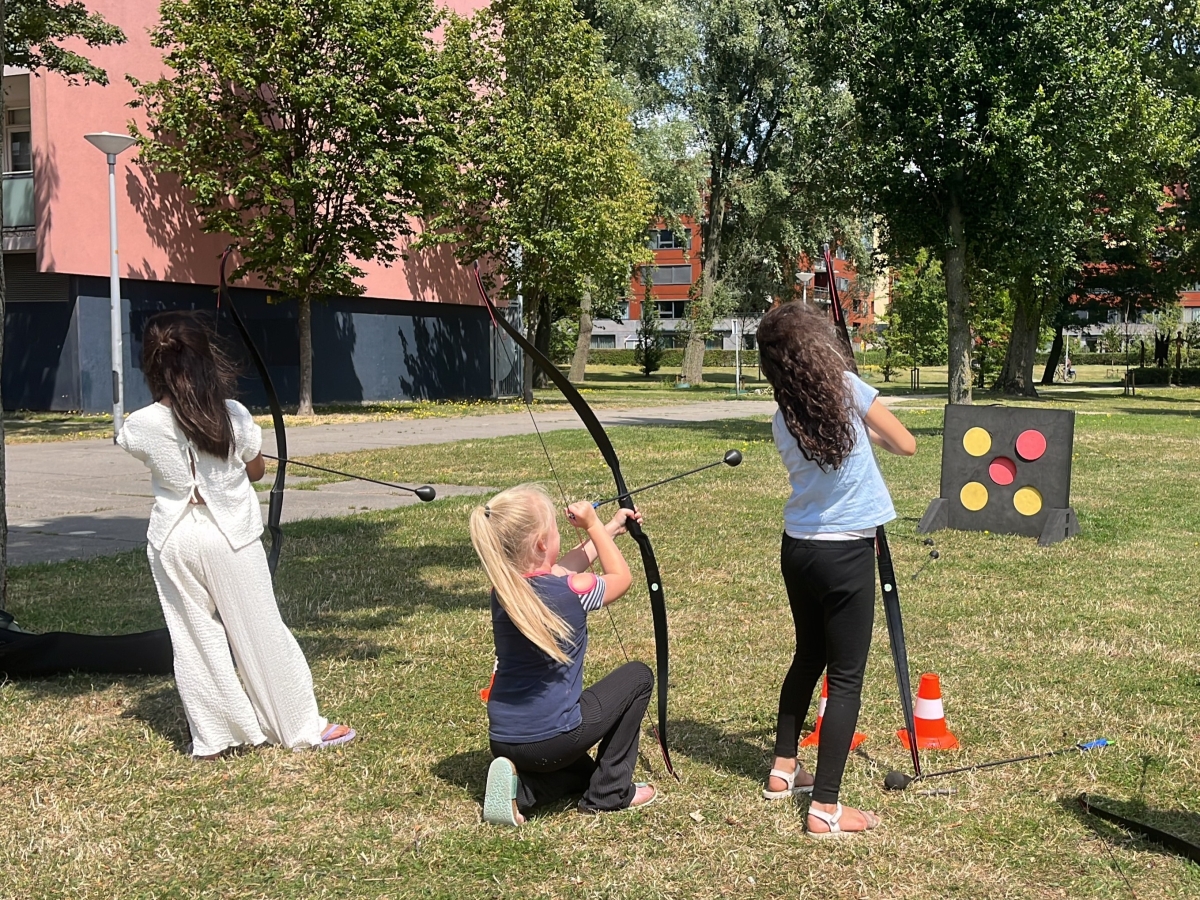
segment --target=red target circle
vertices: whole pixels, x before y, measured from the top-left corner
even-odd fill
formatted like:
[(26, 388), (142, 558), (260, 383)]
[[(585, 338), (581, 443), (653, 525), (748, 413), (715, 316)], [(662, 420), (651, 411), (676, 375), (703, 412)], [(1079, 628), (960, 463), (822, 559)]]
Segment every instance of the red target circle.
[(1005, 457), (997, 457), (990, 462), (989, 467), (989, 475), (995, 484), (1005, 486), (1013, 483), (1015, 479), (1017, 470), (1016, 464), (1012, 460)]
[(1045, 453), (1047, 446), (1046, 437), (1039, 431), (1031, 429), (1023, 432), (1016, 438), (1016, 451), (1019, 457), (1025, 461), (1030, 462), (1037, 460)]

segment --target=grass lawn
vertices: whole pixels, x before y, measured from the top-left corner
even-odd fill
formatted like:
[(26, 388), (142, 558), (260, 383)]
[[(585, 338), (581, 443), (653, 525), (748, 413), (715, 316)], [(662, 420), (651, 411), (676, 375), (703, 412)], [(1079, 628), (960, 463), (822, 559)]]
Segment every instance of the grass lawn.
[[(631, 486), (651, 481), (742, 448), (746, 461), (644, 494), (641, 501), (662, 567), (672, 633), (670, 744), (682, 784), (666, 779), (652, 737), (643, 737), (646, 774), (665, 789), (665, 801), (634, 813), (584, 819), (565, 802), (516, 831), (485, 827), (478, 821), (487, 762), (486, 715), (478, 696), (493, 662), (484, 578), (467, 541), (468, 500), (455, 498), (381, 514), (289, 525), (279, 572), (280, 604), (310, 660), (324, 712), (359, 729), (360, 741), (341, 752), (295, 754), (269, 749), (202, 765), (182, 756), (186, 730), (171, 679), (75, 677), (0, 685), (0, 801), (9, 812), (0, 839), (0, 896), (18, 898), (449, 897), (1113, 898), (1136, 897), (1200, 897), (1200, 868), (1081, 815), (1072, 798), (1085, 789), (1123, 802), (1160, 826), (1200, 840), (1200, 625), (1194, 574), (1200, 561), (1200, 423), (1191, 403), (1077, 418), (1073, 499), (1084, 534), (1045, 550), (1028, 538), (947, 531), (935, 536), (942, 558), (911, 579), (927, 552), (914, 534), (915, 521), (937, 491), (941, 412), (914, 410), (901, 414), (919, 437), (916, 458), (882, 460), (901, 517), (891, 528), (914, 672), (940, 672), (948, 718), (964, 749), (925, 755), (928, 770), (1052, 749), (1099, 736), (1117, 740), (1113, 748), (944, 779), (950, 796), (883, 793), (882, 775), (907, 759), (894, 735), (900, 716), (882, 616), (878, 616), (860, 726), (870, 758), (851, 757), (842, 799), (878, 810), (885, 824), (875, 834), (841, 843), (806, 841), (799, 807), (758, 797), (769, 760), (778, 688), (790, 657), (790, 619), (777, 566), (780, 509), (787, 485), (765, 421), (740, 420), (672, 428), (613, 429)], [(144, 555), (132, 553), (100, 560), (13, 570), (10, 609), (29, 627), (109, 632), (155, 627), (162, 622)], [(324, 463), (378, 475), (401, 469), (414, 481), (504, 485), (547, 475), (537, 439), (526, 436), (328, 458)], [(545, 436), (569, 496), (608, 496), (609, 476), (585, 432), (555, 432)], [(644, 583), (612, 608), (629, 655), (654, 662), (653, 641)], [(624, 661), (606, 614), (593, 619), (589, 681)]]

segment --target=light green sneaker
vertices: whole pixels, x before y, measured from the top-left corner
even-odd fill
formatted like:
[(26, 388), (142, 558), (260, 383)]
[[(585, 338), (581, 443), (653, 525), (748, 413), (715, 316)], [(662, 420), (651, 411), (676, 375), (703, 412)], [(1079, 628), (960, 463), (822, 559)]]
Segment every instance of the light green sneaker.
[(517, 808), (516, 798), (519, 786), (519, 780), (515, 766), (508, 758), (498, 757), (489, 766), (483, 808), (483, 819), (487, 824), (517, 826), (524, 821)]

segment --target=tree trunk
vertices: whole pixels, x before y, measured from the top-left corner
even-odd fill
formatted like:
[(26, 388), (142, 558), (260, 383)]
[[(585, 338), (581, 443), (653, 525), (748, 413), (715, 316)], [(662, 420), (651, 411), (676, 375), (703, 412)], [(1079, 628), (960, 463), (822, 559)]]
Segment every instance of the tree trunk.
[(310, 416), (314, 414), (312, 394), (313, 364), (312, 359), (311, 296), (303, 296), (298, 302), (299, 376), (299, 402), (297, 414), (303, 416)]
[(1038, 297), (1031, 276), (1027, 272), (1018, 278), (1014, 289), (1015, 310), (1014, 319), (1004, 364), (997, 385), (1006, 395), (1036, 397), (1037, 393), (1033, 377), (1033, 371), (1037, 342), (1045, 306), (1045, 296)]
[[(548, 295), (543, 295), (538, 305), (538, 314), (533, 341), (535, 346), (545, 357), (553, 362), (553, 358), (551, 346), (551, 334), (553, 323), (550, 308), (552, 302)], [(534, 374), (534, 385), (539, 388), (547, 388), (550, 384), (549, 378), (543, 370), (539, 369)]]
[[(6, 509), (6, 460), (4, 438), (3, 403), (0, 395), (0, 610), (6, 609), (7, 583), (7, 547), (8, 529)], [(3, 366), (3, 353), (6, 307), (6, 286), (2, 253), (0, 253), (0, 371)], [(4, 0), (0, 0), (0, 73), (3, 72), (6, 37)], [(0, 122), (5, 122), (4, 92), (0, 89)], [(3, 228), (2, 198), (3, 186), (0, 180), (0, 234)]]
[(708, 214), (702, 228), (702, 251), (703, 259), (700, 296), (689, 303), (689, 336), (684, 356), (682, 376), (690, 385), (703, 384), (703, 370), (706, 333), (711, 329), (713, 302), (719, 269), (721, 243), (724, 215), (724, 191), (719, 162), (713, 162), (708, 201)]
[(1064, 343), (1064, 327), (1060, 322), (1056, 327), (1055, 334), (1044, 371), (1040, 381), (1041, 385), (1052, 385), (1055, 371), (1062, 355)]
[(579, 384), (584, 382), (585, 378), (593, 324), (591, 313), (592, 299), (590, 291), (584, 291), (580, 306), (580, 324), (577, 342), (569, 374), (569, 380), (573, 383)]
[(952, 196), (947, 214), (950, 241), (944, 252), (943, 262), (947, 294), (948, 319), (948, 401), (953, 404), (970, 404), (972, 400), (972, 337), (969, 322), (969, 298), (966, 285), (966, 247), (963, 215), (957, 197)]

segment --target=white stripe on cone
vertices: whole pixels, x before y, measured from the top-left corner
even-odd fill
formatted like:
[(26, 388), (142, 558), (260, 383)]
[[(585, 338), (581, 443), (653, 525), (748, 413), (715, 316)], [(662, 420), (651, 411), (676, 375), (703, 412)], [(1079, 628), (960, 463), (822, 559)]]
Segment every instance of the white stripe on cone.
[(918, 696), (914, 710), (914, 717), (929, 720), (941, 720), (944, 716), (944, 712), (943, 703), (941, 698), (929, 699)]

